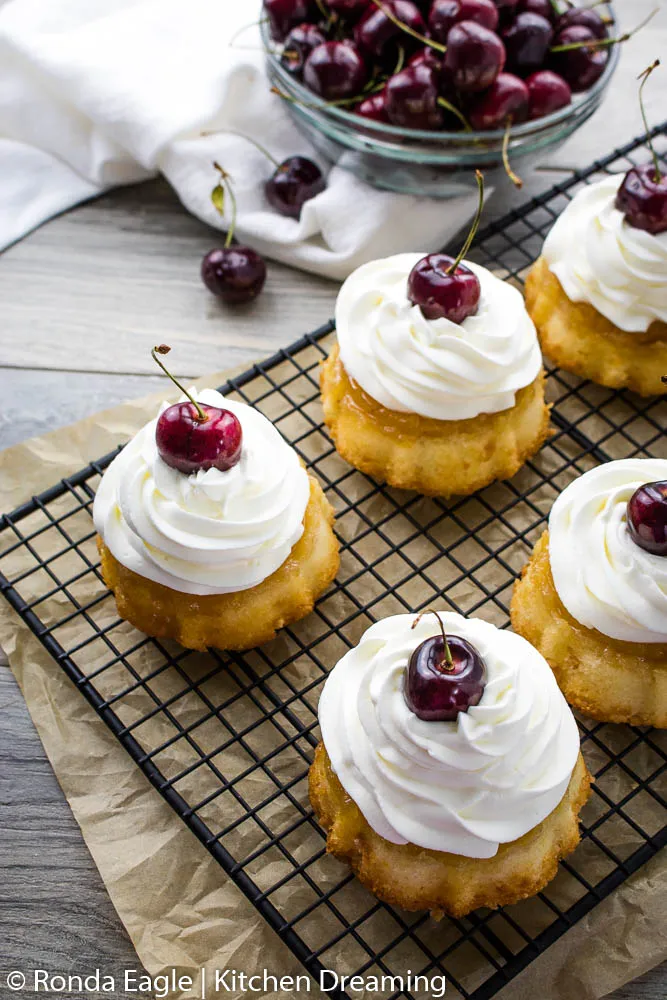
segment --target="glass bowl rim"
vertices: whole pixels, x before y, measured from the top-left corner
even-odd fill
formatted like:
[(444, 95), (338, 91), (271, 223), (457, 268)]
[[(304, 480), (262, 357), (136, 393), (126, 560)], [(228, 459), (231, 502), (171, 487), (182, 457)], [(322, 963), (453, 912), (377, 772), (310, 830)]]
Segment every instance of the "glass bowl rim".
[[(342, 108), (325, 102), (287, 72), (280, 62), (279, 57), (271, 48), (274, 43), (270, 36), (267, 19), (260, 20), (260, 30), (266, 57), (271, 63), (272, 68), (291, 91), (304, 100), (294, 103), (297, 109), (311, 119), (318, 120), (319, 112), (357, 133), (365, 133), (368, 138), (388, 142), (395, 138), (401, 140), (425, 141), (432, 145), (455, 143), (465, 146), (477, 144), (480, 140), (503, 142), (507, 130), (469, 131), (419, 130), (390, 125), (370, 119), (360, 119), (357, 115)], [(609, 46), (611, 51), (603, 73), (593, 86), (580, 94), (573, 95), (574, 99), (570, 104), (548, 115), (512, 126), (510, 137), (510, 143), (537, 135), (565, 122), (573, 115), (594, 103), (596, 99), (606, 88), (616, 68), (620, 54), (618, 50), (620, 42)], [(601, 5), (607, 8), (617, 24), (614, 5), (610, 0)]]

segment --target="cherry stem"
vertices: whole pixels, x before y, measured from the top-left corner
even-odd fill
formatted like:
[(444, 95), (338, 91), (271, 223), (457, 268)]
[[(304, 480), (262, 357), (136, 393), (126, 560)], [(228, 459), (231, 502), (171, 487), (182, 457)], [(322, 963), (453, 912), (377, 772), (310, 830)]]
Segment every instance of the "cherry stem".
[(398, 18), (393, 12), (389, 10), (381, 0), (372, 0), (375, 6), (384, 13), (386, 17), (402, 30), (427, 46), (443, 53), (447, 52), (447, 47), (426, 37)]
[(436, 100), (438, 105), (442, 107), (455, 115), (464, 127), (465, 131), (472, 132), (472, 128), (469, 122), (460, 110), (454, 105), (439, 95)]
[[(228, 193), (231, 203), (231, 216), (230, 225), (227, 232), (223, 248), (228, 249), (232, 242), (236, 226), (237, 214), (237, 201), (230, 180), (230, 175), (216, 162), (214, 162), (214, 168), (218, 171), (221, 181), (221, 185)], [(220, 214), (224, 216), (224, 208), (216, 206)]]
[[(228, 129), (220, 130), (204, 131), (200, 133), (202, 137), (207, 137), (217, 135), (223, 135), (227, 134), (236, 136), (246, 140), (250, 143), (270, 161), (276, 168), (280, 165), (277, 159), (262, 145), (258, 141), (243, 133)], [(216, 165), (216, 168), (222, 173), (222, 169)]]
[(509, 158), (509, 145), (511, 130), (513, 123), (513, 119), (509, 115), (507, 122), (502, 145), (502, 157), (505, 170), (509, 178), (518, 189), (522, 189), (523, 181), (515, 172), (511, 166)]
[(478, 204), (476, 214), (465, 242), (454, 262), (450, 266), (445, 273), (449, 275), (454, 273), (470, 248), (478, 229), (484, 205), (484, 178), (482, 172), (476, 169), (475, 174), (478, 187)]
[(644, 87), (651, 74), (656, 68), (660, 66), (660, 60), (658, 58), (637, 77), (641, 82), (639, 90), (639, 102), (648, 145), (652, 156), (656, 177), (656, 181), (659, 185), (662, 181), (662, 175), (659, 164), (659, 160), (650, 136), (650, 131), (643, 99), (643, 93)]
[(393, 71), (393, 75), (395, 75), (401, 71), (404, 65), (405, 61), (405, 50), (403, 45), (398, 45), (398, 55), (397, 62)]
[(437, 619), (440, 626), (442, 636), (444, 645), (445, 658), (447, 665), (450, 670), (453, 666), (453, 659), (442, 620), (439, 612), (429, 608), (418, 614), (411, 626), (411, 629), (414, 629), (426, 614), (433, 614)]
[(643, 21), (630, 31), (622, 35), (615, 38), (592, 39), (579, 42), (574, 42), (555, 46), (550, 49), (551, 52), (562, 52), (574, 50), (582, 48), (591, 49), (595, 49), (606, 46), (610, 46), (626, 42), (647, 25), (658, 12), (659, 8), (656, 7)]
[(171, 350), (170, 345), (162, 344), (152, 348), (151, 353), (153, 359), (161, 369), (167, 376), (189, 400), (195, 408), (197, 412), (197, 419), (201, 422), (205, 422), (209, 419), (200, 405), (192, 395), (171, 373), (157, 355), (167, 355)]

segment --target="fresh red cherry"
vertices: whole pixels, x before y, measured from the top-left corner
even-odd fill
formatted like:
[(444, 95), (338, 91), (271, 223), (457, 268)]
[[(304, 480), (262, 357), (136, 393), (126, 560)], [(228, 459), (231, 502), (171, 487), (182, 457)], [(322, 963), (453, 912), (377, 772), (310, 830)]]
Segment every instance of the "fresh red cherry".
[[(361, 51), (367, 55), (376, 59), (382, 56), (387, 45), (399, 36), (405, 44), (410, 43), (410, 35), (406, 32), (379, 7), (371, 3), (366, 12), (355, 27), (354, 40)], [(411, 0), (384, 0), (383, 5), (396, 19), (421, 35), (425, 35), (426, 25), (419, 9)]]
[(355, 109), (356, 113), (363, 118), (378, 122), (389, 123), (386, 106), (386, 90), (382, 90), (364, 99)]
[(504, 129), (508, 122), (517, 123), (527, 120), (529, 112), (529, 91), (525, 82), (515, 75), (508, 73), (501, 73), (489, 89), (483, 94), (479, 95), (468, 111), (468, 117), (473, 129), (481, 131)]
[(159, 454), (165, 463), (181, 472), (189, 474), (214, 468), (224, 471), (233, 467), (240, 460), (242, 447), (242, 430), (239, 420), (231, 411), (198, 402), (169, 371), (159, 356), (168, 354), (171, 348), (163, 344), (152, 348), (151, 355), (161, 369), (187, 397), (189, 401), (171, 405), (159, 416), (156, 427), (156, 442)]
[(435, 74), (431, 68), (423, 64), (409, 66), (393, 76), (387, 81), (385, 104), (387, 114), (391, 123), (399, 127), (428, 130), (434, 130), (442, 127), (443, 115), (438, 103), (438, 89)]
[(329, 102), (347, 98), (359, 94), (367, 80), (367, 70), (364, 60), (353, 45), (337, 41), (329, 41), (315, 47), (307, 58), (304, 68), (303, 77), (305, 84), (316, 94)]
[(228, 304), (241, 304), (251, 301), (257, 297), (263, 288), (266, 277), (266, 264), (262, 257), (250, 247), (232, 245), (212, 250), (204, 257), (201, 267), (201, 273), (204, 283), (209, 290)]
[(564, 29), (575, 25), (587, 28), (597, 39), (605, 39), (608, 35), (607, 26), (598, 12), (594, 9), (574, 7), (564, 12), (558, 19), (557, 24), (557, 29), (559, 32)]
[(529, 95), (529, 119), (536, 119), (552, 113), (570, 104), (572, 96), (570, 87), (562, 77), (550, 70), (541, 70), (529, 76), (525, 81)]
[[(554, 40), (551, 55), (552, 68), (567, 81), (573, 92), (578, 93), (587, 90), (600, 78), (607, 64), (608, 54), (606, 47), (587, 47), (580, 43), (593, 42), (597, 39), (588, 28), (578, 25), (573, 25), (558, 32)], [(559, 46), (576, 44), (580, 47), (558, 51)]]
[(313, 13), (311, 0), (264, 0), (264, 6), (269, 22), (270, 31), (273, 38), (281, 42), (293, 27), (300, 23), (308, 21)]
[(292, 75), (298, 78), (302, 76), (305, 61), (315, 47), (326, 42), (325, 34), (315, 24), (303, 23), (291, 29), (285, 40), (283, 50), (280, 57), (280, 61), (284, 68)]
[(428, 24), (431, 37), (442, 43), (446, 43), (449, 32), (455, 23), (462, 21), (473, 21), (492, 31), (497, 28), (499, 19), (498, 11), (492, 0), (433, 0), (429, 15)]
[(653, 162), (631, 168), (625, 176), (616, 197), (616, 207), (623, 212), (628, 223), (635, 228), (656, 235), (667, 231), (667, 173), (658, 174)]
[(557, 16), (551, 0), (519, 0), (517, 8), (517, 13), (530, 12), (534, 13), (546, 18), (553, 24), (556, 22)]
[(203, 420), (194, 404), (189, 401), (169, 406), (158, 418), (156, 429), (156, 442), (160, 456), (167, 465), (185, 474), (189, 474), (214, 468), (224, 471), (233, 467), (240, 460), (242, 447), (242, 430), (239, 420), (231, 411), (203, 404), (197, 404), (203, 415)]
[(462, 92), (476, 92), (484, 90), (492, 84), (504, 67), (506, 55), (504, 45), (495, 33), (472, 21), (464, 21), (454, 25), (449, 32), (444, 63), (444, 67), (450, 75), (455, 87)]
[(446, 319), (453, 323), (460, 324), (467, 318), (475, 314), (479, 304), (481, 289), (479, 279), (467, 266), (461, 263), (456, 265), (455, 259), (445, 253), (435, 253), (426, 256), (413, 267), (408, 279), (408, 298), (415, 305), (419, 306), (424, 317), (429, 320)]
[(441, 635), (434, 635), (418, 645), (411, 655), (405, 677), (404, 696), (409, 709), (421, 720), (431, 722), (455, 721), (460, 713), (465, 713), (480, 702), (485, 689), (486, 667), (482, 657), (472, 644), (462, 637), (445, 635), (443, 627)]
[(272, 207), (285, 216), (298, 219), (304, 203), (323, 191), (326, 186), (326, 182), (318, 165), (308, 158), (296, 155), (288, 158), (279, 165), (265, 185), (265, 192), (268, 200)]
[(504, 30), (502, 36), (507, 55), (507, 66), (511, 71), (523, 76), (530, 74), (542, 67), (547, 56), (554, 32), (550, 21), (538, 14), (528, 11), (520, 13)]
[(667, 481), (660, 481), (643, 485), (636, 490), (628, 502), (627, 511), (627, 525), (630, 536), (639, 547), (650, 553), (660, 556), (667, 556)]

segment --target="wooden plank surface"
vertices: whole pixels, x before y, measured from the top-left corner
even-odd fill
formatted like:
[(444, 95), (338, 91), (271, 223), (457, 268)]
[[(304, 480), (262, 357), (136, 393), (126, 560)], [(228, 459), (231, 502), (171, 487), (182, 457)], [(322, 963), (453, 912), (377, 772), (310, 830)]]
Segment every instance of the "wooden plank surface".
[[(202, 288), (198, 274), (201, 255), (219, 240), (215, 233), (185, 213), (166, 183), (159, 181), (119, 190), (56, 219), (2, 255), (0, 262), (0, 447), (78, 419), (101, 408), (152, 391), (159, 383), (148, 355), (155, 340), (171, 342), (179, 370), (192, 376), (233, 366), (272, 351), (325, 321), (331, 315), (338, 285), (270, 262), (266, 292), (255, 305), (239, 310), (224, 309)], [(46, 964), (65, 973), (96, 966), (113, 974), (136, 965), (136, 955), (116, 915), (51, 770), (18, 689), (7, 667), (0, 664), (0, 995), (4, 999), (3, 972)], [(656, 56), (667, 51), (667, 6), (663, 1), (652, 25), (625, 46), (610, 97), (594, 118), (548, 161), (550, 166), (583, 166), (640, 132), (635, 76)], [(527, 174), (523, 192), (499, 188), (487, 204), (487, 221), (551, 185), (560, 175), (538, 171)], [(663, 1000), (667, 995), (667, 965), (614, 993), (615, 1000)], [(622, 27), (631, 27), (655, 6), (654, 0), (617, 0)], [(647, 109), (655, 121), (665, 116), (665, 82), (647, 89)]]

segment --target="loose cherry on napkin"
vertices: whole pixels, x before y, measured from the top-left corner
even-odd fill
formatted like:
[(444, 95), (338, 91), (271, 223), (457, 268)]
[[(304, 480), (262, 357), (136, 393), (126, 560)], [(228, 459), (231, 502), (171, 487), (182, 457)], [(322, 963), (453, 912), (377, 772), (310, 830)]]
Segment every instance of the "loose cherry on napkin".
[(415, 649), (410, 658), (405, 680), (404, 696), (409, 709), (419, 718), (425, 721), (455, 721), (459, 714), (478, 704), (482, 697), (485, 687), (486, 669), (482, 657), (472, 644), (458, 636), (447, 636), (439, 612), (426, 610), (413, 621), (413, 629), (425, 614), (435, 614), (442, 633), (426, 639)]
[(444, 318), (458, 324), (477, 312), (481, 291), (479, 279), (462, 261), (471, 246), (479, 225), (484, 203), (484, 180), (481, 171), (476, 171), (479, 195), (477, 212), (464, 245), (455, 259), (444, 253), (430, 254), (418, 261), (408, 276), (408, 297), (413, 304), (419, 306), (424, 317), (429, 320)]
[(242, 449), (242, 429), (239, 420), (230, 410), (199, 403), (168, 370), (158, 355), (166, 355), (171, 348), (164, 344), (152, 348), (152, 357), (162, 370), (187, 397), (188, 401), (172, 405), (165, 409), (158, 419), (156, 429), (156, 444), (161, 458), (169, 466), (185, 474), (190, 474), (215, 468), (225, 472), (239, 462)]
[(661, 171), (658, 158), (650, 138), (650, 131), (647, 120), (643, 100), (643, 88), (650, 75), (661, 63), (657, 60), (640, 75), (639, 101), (646, 132), (646, 139), (652, 155), (652, 162), (631, 168), (626, 175), (619, 189), (616, 200), (616, 207), (623, 212), (628, 223), (633, 227), (655, 235), (667, 231), (667, 175)]

